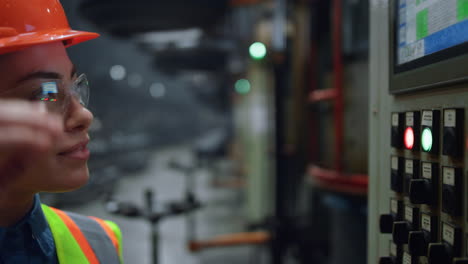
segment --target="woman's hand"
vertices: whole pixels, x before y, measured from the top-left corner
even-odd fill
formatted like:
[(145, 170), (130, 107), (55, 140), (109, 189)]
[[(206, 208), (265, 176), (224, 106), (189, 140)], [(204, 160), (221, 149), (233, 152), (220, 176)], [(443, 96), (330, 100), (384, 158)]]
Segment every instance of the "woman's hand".
[(63, 121), (58, 117), (48, 113), (44, 104), (13, 100), (0, 100), (0, 184), (6, 184), (10, 181), (20, 177), (22, 173), (26, 173), (29, 164), (40, 162), (41, 158), (47, 153), (53, 151), (54, 141), (63, 129)]

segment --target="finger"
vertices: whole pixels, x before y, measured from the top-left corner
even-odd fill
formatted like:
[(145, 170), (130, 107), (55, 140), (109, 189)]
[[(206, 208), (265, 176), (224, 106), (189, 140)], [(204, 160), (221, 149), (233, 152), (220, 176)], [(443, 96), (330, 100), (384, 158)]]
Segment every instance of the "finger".
[(53, 142), (53, 137), (48, 133), (44, 133), (41, 131), (35, 131), (29, 128), (23, 127), (9, 127), (0, 129), (0, 174), (5, 174), (11, 160), (23, 161), (24, 164), (28, 160), (40, 159), (42, 155), (45, 156), (52, 150)]
[(6, 156), (10, 153), (19, 149), (26, 149), (30, 152), (42, 152), (49, 151), (52, 147), (52, 140), (54, 135), (46, 131), (34, 129), (28, 127), (16, 125), (17, 126), (0, 127), (0, 151), (2, 156)]
[(47, 130), (56, 135), (63, 131), (63, 122), (59, 116), (48, 113), (46, 109), (44, 104), (40, 103), (31, 103), (19, 101), (3, 100), (0, 103), (0, 125), (4, 126), (8, 124), (20, 124), (33, 127), (39, 129)]

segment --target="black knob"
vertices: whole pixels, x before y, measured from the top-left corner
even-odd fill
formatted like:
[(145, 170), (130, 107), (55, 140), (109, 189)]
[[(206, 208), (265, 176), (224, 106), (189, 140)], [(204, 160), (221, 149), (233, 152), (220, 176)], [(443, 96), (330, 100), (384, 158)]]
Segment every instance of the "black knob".
[(412, 181), (411, 179), (409, 194), (410, 199), (411, 203), (416, 204), (430, 204), (431, 202), (432, 194), (432, 190), (431, 183), (429, 180), (425, 179), (413, 179)]
[(449, 128), (445, 127), (444, 129), (443, 136), (443, 154), (446, 155), (457, 157), (461, 156), (460, 145), (457, 139), (457, 135), (456, 130), (455, 128)]
[(408, 245), (410, 254), (414, 256), (423, 256), (427, 255), (427, 251), (429, 240), (429, 236), (428, 232), (420, 231), (412, 231), (414, 232), (410, 232), (409, 236)]
[(393, 239), (394, 243), (399, 244), (407, 244), (408, 242), (409, 232), (411, 231), (409, 223), (405, 221), (401, 221), (399, 222), (395, 222), (393, 226)]
[(379, 260), (379, 264), (394, 264), (394, 259), (391, 257), (381, 257)]
[(436, 243), (438, 244), (430, 244), (429, 249), (428, 256), (429, 264), (450, 264), (451, 262), (451, 257), (446, 245), (441, 243)]
[(379, 224), (380, 226), (380, 232), (384, 234), (391, 234), (393, 229), (394, 217), (392, 214), (384, 214), (380, 216)]
[(460, 194), (456, 187), (447, 185), (444, 185), (442, 189), (442, 211), (452, 215), (455, 216), (459, 216), (461, 213)]

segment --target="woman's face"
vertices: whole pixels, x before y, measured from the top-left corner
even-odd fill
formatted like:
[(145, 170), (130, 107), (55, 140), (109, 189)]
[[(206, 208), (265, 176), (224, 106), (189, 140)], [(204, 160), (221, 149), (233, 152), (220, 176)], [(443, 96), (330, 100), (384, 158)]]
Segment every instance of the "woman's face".
[(62, 120), (64, 128), (56, 139), (51, 150), (41, 158), (33, 159), (24, 165), (28, 172), (18, 179), (11, 179), (17, 183), (13, 185), (24, 189), (18, 191), (29, 191), (36, 192), (40, 191), (55, 192), (67, 191), (80, 187), (86, 183), (89, 177), (87, 162), (89, 155), (89, 151), (86, 146), (89, 140), (88, 129), (92, 121), (93, 117), (90, 111), (80, 104), (76, 98), (68, 96), (69, 89), (78, 76), (70, 60), (62, 43), (57, 43), (37, 45), (15, 53), (0, 56), (0, 99), (11, 98), (32, 101), (37, 101), (44, 83), (56, 83), (59, 88), (57, 96), (58, 100), (53, 102), (40, 102), (46, 105), (45, 109)]

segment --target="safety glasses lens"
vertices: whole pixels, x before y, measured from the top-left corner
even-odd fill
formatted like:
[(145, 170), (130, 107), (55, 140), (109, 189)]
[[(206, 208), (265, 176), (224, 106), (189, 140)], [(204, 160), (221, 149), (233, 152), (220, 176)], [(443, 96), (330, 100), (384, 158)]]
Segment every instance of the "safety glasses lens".
[(88, 106), (89, 100), (89, 83), (87, 78), (86, 75), (82, 74), (77, 79), (74, 83), (72, 87), (72, 91), (75, 98), (79, 100), (80, 104), (81, 104), (86, 107)]

